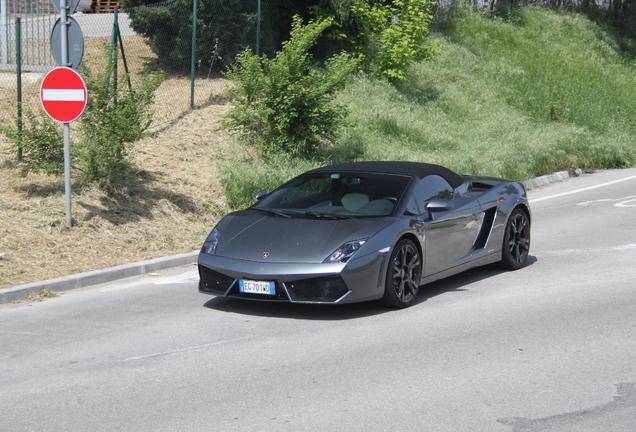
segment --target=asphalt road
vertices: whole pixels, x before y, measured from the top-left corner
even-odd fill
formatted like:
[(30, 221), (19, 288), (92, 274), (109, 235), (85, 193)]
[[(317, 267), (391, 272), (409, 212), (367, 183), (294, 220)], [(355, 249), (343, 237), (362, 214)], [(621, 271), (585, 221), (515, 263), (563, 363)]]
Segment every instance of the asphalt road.
[(194, 266), (73, 292), (41, 303), (0, 306), (0, 431), (495, 431), (536, 432), (563, 431), (636, 432), (636, 169), (605, 172), (550, 186), (532, 193), (533, 226), (532, 265), (511, 274), (487, 267), (427, 286), (416, 307), (400, 311), (387, 311), (373, 304), (321, 308), (241, 302), (208, 297), (197, 292)]

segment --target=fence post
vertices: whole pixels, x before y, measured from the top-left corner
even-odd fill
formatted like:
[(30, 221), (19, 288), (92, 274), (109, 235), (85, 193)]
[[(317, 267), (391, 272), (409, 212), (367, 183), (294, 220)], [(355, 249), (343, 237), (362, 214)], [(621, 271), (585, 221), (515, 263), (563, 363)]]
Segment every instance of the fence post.
[(17, 97), (17, 117), (18, 139), (17, 160), (21, 162), (23, 158), (22, 135), (23, 128), (22, 97), (22, 83), (21, 76), (22, 70), (21, 65), (22, 61), (21, 56), (21, 18), (16, 16), (15, 25), (15, 37), (16, 51), (15, 55), (16, 59), (16, 75)]
[(132, 91), (132, 86), (131, 82), (130, 73), (124, 47), (124, 45), (120, 30), (119, 25), (117, 25), (117, 36), (120, 50), (121, 50), (122, 59), (126, 76), (129, 91)]
[(113, 62), (113, 76), (114, 98), (114, 102), (115, 106), (117, 105), (118, 89), (118, 41), (117, 37), (118, 27), (118, 10), (117, 7), (114, 11), (114, 24), (112, 36)]
[(256, 56), (260, 56), (261, 52), (260, 48), (261, 36), (261, 21), (262, 17), (261, 0), (257, 0), (257, 11), (256, 32)]
[(193, 0), (192, 28), (191, 58), (191, 73), (190, 106), (191, 109), (194, 108), (195, 85), (196, 67), (196, 36), (197, 28), (198, 6), (198, 0)]
[(8, 63), (9, 38), (9, 34), (7, 14), (7, 0), (0, 0), (0, 64), (7, 65)]

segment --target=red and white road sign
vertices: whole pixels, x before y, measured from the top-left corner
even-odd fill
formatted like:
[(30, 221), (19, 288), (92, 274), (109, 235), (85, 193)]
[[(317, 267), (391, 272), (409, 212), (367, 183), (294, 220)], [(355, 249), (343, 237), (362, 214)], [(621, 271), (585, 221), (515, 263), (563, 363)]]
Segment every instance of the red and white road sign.
[(87, 90), (86, 85), (82, 77), (75, 70), (65, 67), (58, 67), (47, 73), (42, 81), (40, 95), (42, 105), (44, 110), (52, 119), (61, 123), (68, 123), (73, 121), (80, 117), (87, 105)]

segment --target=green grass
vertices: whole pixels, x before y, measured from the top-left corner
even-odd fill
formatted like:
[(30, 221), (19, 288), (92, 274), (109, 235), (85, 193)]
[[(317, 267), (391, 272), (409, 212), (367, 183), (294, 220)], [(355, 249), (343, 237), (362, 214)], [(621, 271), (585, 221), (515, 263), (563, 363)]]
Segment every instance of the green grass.
[(522, 11), (513, 23), (468, 12), (453, 18), (451, 24), (433, 34), (433, 42), (439, 46), (438, 53), (433, 60), (423, 62), (411, 67), (406, 81), (397, 85), (360, 75), (354, 78), (338, 96), (339, 101), (350, 108), (349, 124), (343, 130), (337, 145), (316, 156), (315, 161), (295, 163), (286, 159), (267, 165), (258, 160), (252, 162), (251, 174), (242, 176), (235, 173), (247, 171), (243, 163), (228, 165), (225, 171), (226, 193), (233, 208), (248, 203), (251, 192), (292, 176), (310, 166), (333, 160), (411, 160), (439, 163), (463, 173), (500, 176), (520, 180), (571, 167), (612, 168), (632, 166), (636, 161), (636, 60), (621, 52), (618, 44), (606, 30), (579, 14), (529, 8)]

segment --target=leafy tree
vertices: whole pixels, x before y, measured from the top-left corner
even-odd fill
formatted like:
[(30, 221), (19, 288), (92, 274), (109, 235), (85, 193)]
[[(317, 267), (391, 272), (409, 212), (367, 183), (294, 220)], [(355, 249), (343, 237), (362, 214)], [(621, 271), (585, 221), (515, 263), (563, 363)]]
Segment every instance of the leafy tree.
[(362, 29), (363, 48), (366, 52), (367, 60), (371, 67), (375, 66), (380, 74), (392, 80), (404, 80), (408, 66), (427, 57), (429, 52), (423, 43), (429, 32), (429, 24), (432, 19), (432, 4), (430, 0), (393, 0), (389, 2), (381, 0), (356, 0), (352, 6), (352, 12), (359, 22)]
[(321, 145), (332, 142), (346, 114), (345, 108), (333, 102), (333, 93), (345, 83), (346, 79), (357, 66), (357, 62), (349, 54), (343, 53), (335, 55), (328, 59), (323, 67), (314, 67), (313, 57), (310, 52), (323, 32), (334, 24), (333, 18), (311, 21), (305, 26), (301, 18), (296, 17), (293, 21), (290, 37), (273, 59), (259, 58), (247, 50), (239, 55), (235, 64), (230, 67), (228, 77), (234, 81), (235, 87), (228, 92), (233, 105), (224, 120), (225, 126), (249, 144), (255, 145), (263, 157), (267, 158), (276, 152), (301, 157), (311, 157)]
[[(197, 27), (197, 58), (199, 66), (205, 72), (219, 70), (232, 63), (237, 53), (248, 47), (254, 47), (255, 39), (256, 2), (241, 0), (199, 0)], [(192, 0), (172, 0), (158, 3), (154, 0), (128, 0), (125, 4), (133, 29), (148, 38), (151, 47), (158, 57), (161, 66), (173, 71), (188, 71), (190, 66), (192, 29)], [(273, 43), (270, 39), (271, 29), (264, 27), (262, 33), (269, 36), (263, 39), (267, 47)]]

